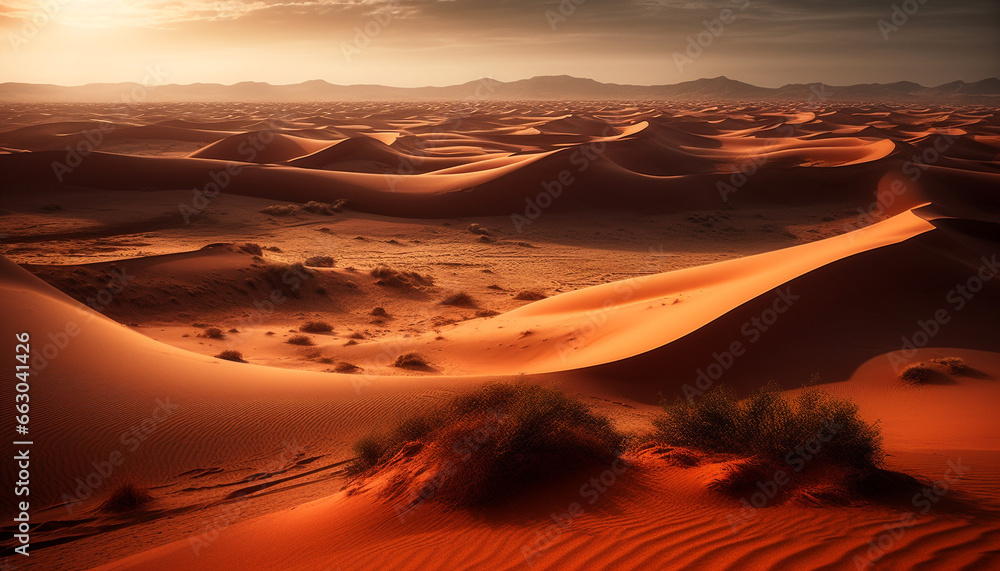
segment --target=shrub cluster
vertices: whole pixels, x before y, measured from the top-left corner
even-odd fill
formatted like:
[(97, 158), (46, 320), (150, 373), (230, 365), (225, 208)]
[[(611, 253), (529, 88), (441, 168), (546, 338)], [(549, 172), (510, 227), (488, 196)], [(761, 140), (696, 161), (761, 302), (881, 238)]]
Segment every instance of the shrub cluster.
[(379, 467), (405, 449), (432, 446), (442, 461), (450, 461), (450, 468), (434, 493), (435, 499), (457, 506), (480, 506), (505, 499), (532, 484), (594, 465), (609, 464), (617, 458), (624, 445), (624, 438), (605, 417), (594, 414), (587, 405), (566, 396), (558, 389), (529, 385), (495, 383), (453, 398), (431, 412), (406, 419), (385, 433), (368, 435), (354, 444), (356, 456), (350, 471), (357, 473)]
[(783, 397), (778, 386), (772, 382), (741, 402), (733, 392), (724, 387), (717, 387), (696, 401), (679, 400), (674, 403), (663, 403), (664, 413), (653, 421), (662, 441), (676, 445), (709, 451), (758, 456), (781, 463), (790, 452), (818, 435), (828, 438), (814, 457), (828, 463), (859, 469), (877, 468), (885, 458), (877, 425), (867, 423), (858, 415), (858, 406), (849, 400), (837, 398), (815, 387), (807, 387), (792, 401)]

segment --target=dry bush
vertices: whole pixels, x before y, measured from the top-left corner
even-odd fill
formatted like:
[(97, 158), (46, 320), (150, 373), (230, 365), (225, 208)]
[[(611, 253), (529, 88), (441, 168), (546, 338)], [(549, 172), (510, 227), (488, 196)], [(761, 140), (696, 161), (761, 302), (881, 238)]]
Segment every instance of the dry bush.
[(112, 491), (109, 497), (98, 506), (99, 511), (106, 513), (122, 513), (138, 509), (148, 504), (153, 500), (153, 496), (143, 487), (131, 479), (127, 479), (118, 484)]
[(413, 352), (400, 355), (395, 361), (393, 365), (394, 367), (408, 369), (424, 369), (429, 367), (429, 362), (420, 354)]
[(527, 301), (536, 301), (548, 298), (546, 295), (540, 292), (536, 291), (525, 290), (520, 292), (515, 296), (514, 300)]
[(310, 337), (303, 335), (296, 335), (289, 338), (286, 343), (294, 345), (305, 346), (310, 346), (314, 344)]
[[(376, 468), (404, 450), (417, 450), (428, 445), (444, 451), (459, 451), (447, 475), (432, 493), (434, 499), (453, 506), (474, 507), (498, 503), (537, 483), (573, 473), (583, 468), (611, 465), (624, 448), (624, 437), (615, 430), (607, 418), (593, 413), (587, 405), (568, 397), (557, 389), (536, 386), (494, 383), (455, 397), (431, 412), (406, 419), (384, 434), (372, 434), (357, 441), (354, 446), (356, 456), (350, 470), (353, 474)], [(476, 447), (467, 446), (474, 439)]]
[(447, 297), (439, 303), (441, 305), (467, 307), (475, 307), (476, 303), (474, 299), (466, 292), (458, 292)]
[(948, 374), (959, 376), (967, 374), (971, 368), (960, 358), (956, 357), (937, 357), (930, 360), (933, 364), (941, 366)]
[(287, 205), (274, 205), (266, 207), (259, 212), (274, 216), (291, 216), (298, 212), (301, 209), (296, 205), (291, 204)]
[(248, 362), (244, 360), (241, 352), (234, 350), (226, 350), (215, 356), (217, 358), (237, 362), (245, 363)]
[(902, 380), (913, 383), (920, 383), (928, 381), (932, 379), (935, 371), (929, 367), (924, 363), (920, 363), (912, 364), (907, 366), (900, 372), (899, 376)]
[(328, 256), (313, 256), (308, 258), (304, 261), (304, 265), (312, 267), (332, 267), (335, 265), (335, 261), (332, 257)]
[(370, 270), (370, 275), (376, 279), (376, 284), (406, 290), (419, 289), (433, 285), (434, 281), (430, 276), (424, 276), (412, 271), (399, 271), (384, 265), (380, 265)]
[(203, 335), (208, 338), (213, 339), (223, 339), (225, 336), (223, 332), (220, 328), (214, 327), (209, 327), (204, 330)]
[(300, 331), (308, 333), (324, 333), (333, 331), (333, 326), (327, 322), (321, 321), (308, 321), (299, 327)]
[(769, 383), (741, 403), (726, 387), (717, 387), (696, 401), (680, 400), (672, 404), (663, 403), (665, 412), (652, 421), (661, 440), (670, 444), (703, 450), (753, 456), (772, 462), (783, 462), (790, 451), (822, 433), (830, 434), (830, 426), (838, 427), (813, 457), (825, 463), (860, 469), (875, 469), (883, 463), (882, 438), (876, 426), (865, 422), (858, 414), (858, 406), (849, 400), (837, 398), (815, 387), (806, 387), (793, 401), (785, 400), (777, 384)]

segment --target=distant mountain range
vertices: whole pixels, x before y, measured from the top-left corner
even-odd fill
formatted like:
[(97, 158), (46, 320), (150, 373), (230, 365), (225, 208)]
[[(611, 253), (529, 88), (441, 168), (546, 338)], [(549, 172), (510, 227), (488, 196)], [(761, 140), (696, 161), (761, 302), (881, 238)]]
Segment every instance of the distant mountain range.
[(934, 87), (927, 87), (911, 82), (838, 86), (822, 84), (791, 84), (776, 88), (764, 88), (723, 77), (696, 80), (670, 85), (643, 86), (614, 84), (565, 76), (542, 76), (510, 82), (483, 79), (453, 86), (405, 88), (376, 85), (335, 85), (319, 79), (291, 85), (274, 85), (258, 82), (246, 82), (230, 85), (204, 83), (145, 87), (136, 83), (102, 83), (71, 87), (44, 84), (0, 83), (0, 102), (35, 102), (105, 103), (126, 101), (167, 102), (270, 102), (416, 100), (764, 100), (811, 101), (942, 101), (965, 103), (1000, 104), (1000, 78), (991, 78), (971, 83), (957, 81)]

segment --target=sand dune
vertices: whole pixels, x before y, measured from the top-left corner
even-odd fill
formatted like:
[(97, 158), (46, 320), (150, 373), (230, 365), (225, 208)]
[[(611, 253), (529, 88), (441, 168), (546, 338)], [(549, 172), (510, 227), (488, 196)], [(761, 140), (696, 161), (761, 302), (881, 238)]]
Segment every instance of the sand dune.
[[(874, 554), (879, 569), (985, 569), (997, 567), (1000, 547), (999, 383), (1000, 266), (999, 118), (994, 108), (733, 103), (447, 103), (146, 106), (130, 116), (87, 108), (33, 106), (5, 109), (0, 137), (4, 233), (0, 263), (0, 329), (6, 337), (27, 329), (32, 335), (32, 451), (33, 567), (48, 569), (264, 569), (590, 568), (749, 569), (855, 568), (905, 513), (917, 512), (915, 523)], [(734, 531), (741, 501), (708, 488), (731, 461), (708, 455), (684, 468), (660, 446), (639, 446), (624, 453), (632, 466), (590, 504), (580, 488), (604, 469), (535, 486), (511, 503), (481, 511), (452, 510), (430, 501), (400, 521), (390, 491), (407, 485), (383, 475), (354, 481), (344, 473), (355, 439), (493, 379), (558, 385), (642, 440), (659, 403), (724, 383), (743, 396), (773, 379), (791, 396), (808, 381), (855, 402), (866, 422), (880, 421), (889, 467), (933, 484), (955, 462), (972, 467), (929, 511), (895, 500), (834, 505), (817, 496), (768, 506)], [(97, 507), (126, 475), (148, 487), (155, 499), (148, 509), (110, 515)], [(961, 373), (938, 368), (925, 384), (901, 380), (901, 367), (941, 357), (962, 358)], [(719, 81), (684, 86), (693, 95), (710, 88), (739, 95), (751, 87)], [(583, 502), (585, 512), (560, 528), (551, 517)], [(393, 364), (408, 351), (426, 357), (426, 366), (407, 369)], [(310, 200), (349, 203), (345, 211), (302, 208)], [(244, 364), (214, 357), (226, 350), (241, 350)], [(6, 369), (0, 394), (12, 400), (14, 385)], [(304, 329), (308, 321), (326, 321), (330, 331)]]

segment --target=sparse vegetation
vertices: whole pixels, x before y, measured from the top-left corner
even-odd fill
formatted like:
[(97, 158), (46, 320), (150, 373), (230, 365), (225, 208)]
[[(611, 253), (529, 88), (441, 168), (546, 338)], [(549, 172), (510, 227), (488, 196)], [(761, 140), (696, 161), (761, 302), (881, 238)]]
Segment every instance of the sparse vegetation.
[(935, 371), (922, 362), (920, 363), (912, 364), (907, 366), (900, 372), (899, 376), (902, 380), (913, 383), (921, 383), (930, 380), (933, 376)]
[(306, 259), (304, 263), (305, 266), (314, 267), (333, 267), (335, 263), (334, 259), (329, 256), (313, 256)]
[(286, 341), (289, 344), (303, 346), (310, 346), (314, 344), (311, 338), (305, 335), (294, 335)]
[(118, 484), (107, 499), (98, 506), (99, 511), (106, 513), (122, 513), (138, 509), (148, 504), (153, 500), (153, 496), (143, 487), (131, 479), (127, 479)]
[(291, 204), (287, 205), (274, 205), (266, 207), (259, 212), (273, 216), (289, 216), (293, 215), (299, 211), (299, 207), (296, 205)]
[(414, 352), (410, 352), (401, 355), (396, 359), (393, 365), (394, 367), (408, 369), (422, 369), (426, 368), (430, 365), (424, 356)]
[(220, 328), (214, 327), (209, 327), (204, 329), (203, 334), (206, 337), (212, 339), (223, 339), (225, 336), (223, 332)]
[(333, 326), (325, 321), (308, 321), (299, 327), (300, 331), (308, 333), (324, 333), (333, 331)]
[(248, 362), (244, 360), (241, 352), (234, 350), (226, 350), (215, 356), (217, 358), (237, 362), (245, 363)]
[(944, 369), (949, 374), (959, 376), (967, 374), (971, 368), (960, 358), (956, 357), (937, 357), (930, 360), (933, 364), (938, 365)]
[(546, 295), (540, 292), (536, 291), (525, 290), (517, 293), (514, 299), (521, 301), (536, 301), (548, 298)]
[[(613, 428), (609, 420), (592, 412), (588, 406), (567, 396), (557, 389), (529, 385), (497, 384), (484, 386), (470, 393), (457, 396), (430, 412), (408, 418), (384, 434), (372, 434), (357, 441), (354, 446), (356, 456), (350, 471), (355, 474), (384, 465), (399, 453), (414, 454), (425, 448), (440, 450), (454, 459), (428, 494), (436, 500), (458, 507), (474, 507), (496, 503), (520, 492), (530, 485), (591, 466), (610, 465), (624, 448), (624, 437)], [(436, 457), (432, 454), (427, 456), (432, 463)]]
[(350, 363), (346, 362), (338, 362), (334, 367), (334, 371), (338, 373), (351, 373), (360, 370), (360, 367)]
[(405, 290), (420, 289), (424, 287), (433, 285), (434, 281), (430, 276), (424, 276), (412, 271), (408, 272), (404, 271), (398, 271), (388, 266), (380, 265), (371, 270), (370, 275), (376, 279), (376, 284)]
[(858, 414), (858, 406), (849, 400), (839, 399), (815, 387), (807, 387), (792, 401), (786, 400), (777, 385), (772, 383), (757, 391), (741, 403), (733, 392), (723, 387), (717, 387), (696, 401), (680, 400), (672, 404), (664, 403), (664, 413), (653, 421), (659, 437), (666, 443), (702, 450), (756, 456), (767, 461), (784, 462), (787, 454), (818, 435), (829, 435), (828, 439), (812, 457), (824, 463), (864, 470), (878, 468), (884, 459), (880, 435), (875, 425), (866, 423)]
[(316, 201), (309, 201), (301, 208), (307, 212), (329, 216), (342, 211), (348, 204), (346, 200), (338, 200), (329, 204)]
[(441, 305), (470, 307), (474, 307), (476, 302), (467, 292), (458, 292), (447, 297), (439, 303)]

